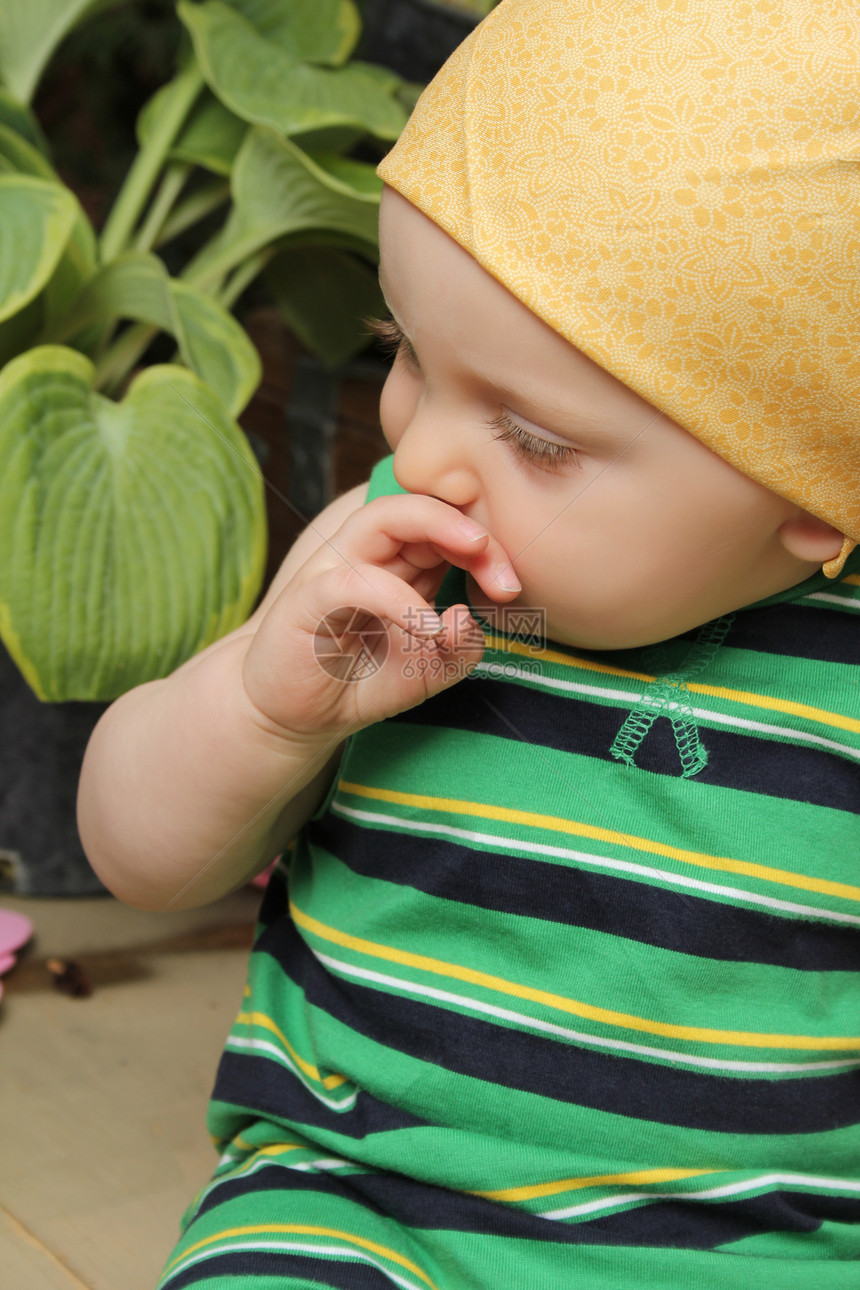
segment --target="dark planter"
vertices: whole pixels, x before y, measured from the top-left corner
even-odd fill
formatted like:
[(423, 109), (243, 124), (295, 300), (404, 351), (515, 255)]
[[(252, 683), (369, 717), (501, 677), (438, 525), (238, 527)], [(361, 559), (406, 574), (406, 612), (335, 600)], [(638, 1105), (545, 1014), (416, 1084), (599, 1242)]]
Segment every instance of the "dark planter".
[(0, 645), (0, 866), (0, 890), (30, 896), (95, 895), (105, 890), (88, 864), (77, 834), (75, 808), (79, 772), (89, 735), (107, 703), (42, 703), (35, 697), (5, 649)]

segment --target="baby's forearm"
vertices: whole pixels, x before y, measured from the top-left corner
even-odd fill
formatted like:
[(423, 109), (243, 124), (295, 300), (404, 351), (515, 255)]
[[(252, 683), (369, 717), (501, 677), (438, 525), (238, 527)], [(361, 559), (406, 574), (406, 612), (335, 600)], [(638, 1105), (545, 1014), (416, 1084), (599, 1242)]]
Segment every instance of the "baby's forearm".
[(140, 686), (120, 698), (103, 715), (90, 739), (83, 765), (78, 798), (78, 824), (84, 848), (95, 871), (112, 892), (127, 903), (151, 910), (183, 909), (205, 904), (245, 883), (273, 859), (318, 805), (327, 787), (338, 742), (289, 740), (259, 719), (243, 690), (241, 664), (251, 636), (229, 637), (169, 677)]

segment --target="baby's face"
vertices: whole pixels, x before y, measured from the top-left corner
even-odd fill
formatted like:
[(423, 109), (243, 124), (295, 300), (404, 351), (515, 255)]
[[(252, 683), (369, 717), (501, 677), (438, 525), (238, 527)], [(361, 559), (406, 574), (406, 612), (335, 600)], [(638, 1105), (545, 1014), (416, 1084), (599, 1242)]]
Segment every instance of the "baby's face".
[[(515, 605), (544, 610), (549, 638), (585, 648), (616, 649), (662, 640), (800, 582), (818, 567), (788, 554), (780, 539), (779, 527), (799, 509), (742, 474), (545, 325), (446, 234), (397, 193), (386, 188), (380, 213), (381, 281), (390, 308), (404, 338), (382, 395), (382, 429), (394, 453), (394, 476), (407, 491), (439, 497), (485, 527), (502, 544), (521, 583)], [(494, 607), (470, 577), (469, 602), (491, 619)]]

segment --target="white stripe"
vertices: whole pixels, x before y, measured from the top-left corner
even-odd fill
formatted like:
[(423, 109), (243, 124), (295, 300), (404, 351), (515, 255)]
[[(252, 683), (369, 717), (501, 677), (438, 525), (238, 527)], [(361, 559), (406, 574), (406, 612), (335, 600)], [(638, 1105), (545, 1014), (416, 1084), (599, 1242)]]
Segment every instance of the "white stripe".
[(711, 721), (716, 724), (728, 725), (778, 736), (787, 740), (794, 740), (815, 745), (829, 751), (847, 755), (860, 761), (860, 748), (846, 745), (825, 737), (787, 727), (779, 726), (738, 717), (732, 717), (705, 709), (693, 708), (693, 714), (698, 718)]
[(322, 1158), (317, 1160), (294, 1163), (286, 1162), (286, 1167), (299, 1171), (330, 1171), (338, 1168), (349, 1167), (352, 1162), (337, 1158)]
[(163, 1290), (179, 1273), (200, 1262), (231, 1252), (263, 1251), (294, 1252), (331, 1256), (369, 1263), (380, 1271), (395, 1284), (407, 1290), (427, 1290), (426, 1282), (420, 1285), (392, 1271), (392, 1269), (370, 1255), (346, 1243), (341, 1246), (324, 1246), (284, 1240), (268, 1240), (247, 1242), (235, 1241), (213, 1244), (209, 1249), (188, 1258), (172, 1269), (167, 1279), (160, 1283), (158, 1290)]
[(844, 596), (840, 596), (826, 592), (819, 592), (817, 593), (811, 593), (801, 599), (835, 603), (856, 610), (860, 610), (860, 599), (849, 598)]
[[(197, 1194), (195, 1208), (195, 1215), (209, 1194), (223, 1183), (228, 1183), (240, 1178), (250, 1177), (261, 1169), (270, 1166), (288, 1168), (297, 1171), (309, 1171), (314, 1168), (332, 1169), (336, 1166), (347, 1167), (353, 1162), (332, 1159), (309, 1162), (292, 1163), (283, 1157), (290, 1156), (290, 1151), (286, 1150), (278, 1156), (258, 1156), (240, 1168), (215, 1176), (209, 1184)], [(233, 1163), (243, 1160), (242, 1156), (234, 1155), (230, 1158)], [(226, 1155), (219, 1163), (219, 1167), (225, 1161)]]
[[(197, 1194), (195, 1208), (195, 1216), (210, 1193), (223, 1183), (227, 1183), (239, 1178), (252, 1175), (262, 1168), (269, 1164), (278, 1163), (268, 1158), (258, 1158), (240, 1168), (236, 1168), (228, 1174), (216, 1175), (207, 1186)], [(241, 1156), (233, 1156), (233, 1162), (241, 1160)]]
[(323, 1104), (336, 1111), (352, 1110), (357, 1098), (357, 1091), (353, 1092), (343, 1099), (339, 1101), (325, 1097), (314, 1083), (306, 1078), (303, 1072), (274, 1044), (258, 1038), (245, 1038), (229, 1035), (226, 1044), (227, 1048), (260, 1050), (269, 1054), (286, 1066), (313, 1095)]
[(860, 1066), (860, 1057), (823, 1061), (790, 1063), (752, 1062), (704, 1057), (594, 1035), (574, 1030), (462, 995), (423, 985), (337, 960), (317, 950), (311, 949), (317, 959), (328, 968), (345, 975), (392, 987), (402, 992), (427, 997), (473, 1011), (590, 1046), (613, 1049), (656, 1058), (672, 1064), (682, 1064), (709, 1069), (741, 1071), (747, 1073), (780, 1074)]
[[(788, 741), (793, 740), (815, 745), (860, 760), (860, 748), (846, 745), (820, 735), (787, 727), (729, 715), (702, 708), (693, 707), (692, 711), (695, 718), (715, 723), (777, 736)], [(584, 684), (540, 675), (506, 666), (505, 675), (510, 679), (519, 679), (543, 688), (569, 691), (620, 702), (629, 705), (639, 705), (645, 692), (631, 692)], [(479, 664), (473, 674), (486, 670), (487, 665)], [(669, 703), (666, 710), (675, 710), (679, 705), (675, 703)]]
[(578, 1216), (614, 1206), (649, 1200), (664, 1200), (702, 1201), (780, 1185), (826, 1188), (840, 1192), (860, 1192), (860, 1183), (842, 1179), (823, 1178), (812, 1175), (775, 1173), (703, 1190), (695, 1191), (635, 1192), (619, 1193), (613, 1196), (540, 1214), (542, 1218), (557, 1220)]
[(388, 824), (403, 832), (438, 834), (499, 849), (538, 854), (574, 860), (580, 863), (634, 874), (669, 884), (745, 901), (782, 911), (856, 925), (860, 925), (860, 916), (782, 900), (737, 888), (718, 884), (628, 861), (582, 852), (577, 850), (479, 832), (448, 825), (411, 820), (378, 812), (371, 812), (347, 806), (336, 797), (331, 808), (334, 813), (372, 824)]

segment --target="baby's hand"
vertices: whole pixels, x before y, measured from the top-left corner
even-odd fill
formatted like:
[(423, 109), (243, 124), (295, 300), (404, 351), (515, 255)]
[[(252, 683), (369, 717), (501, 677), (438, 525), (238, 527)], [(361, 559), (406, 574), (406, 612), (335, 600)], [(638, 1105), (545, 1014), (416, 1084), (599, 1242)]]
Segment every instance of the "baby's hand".
[(488, 596), (498, 601), (510, 600), (518, 591), (501, 589), (495, 577), (510, 581), (512, 572), (506, 553), (497, 541), (441, 500), (423, 495), (400, 494), (380, 497), (354, 511), (331, 538), (314, 552), (272, 603), (251, 641), (242, 667), (245, 690), (256, 709), (284, 735), (330, 742), (412, 707), (465, 677), (482, 658), (484, 638), (465, 605), (453, 605), (437, 620), (432, 602), (451, 564), (467, 569)]

